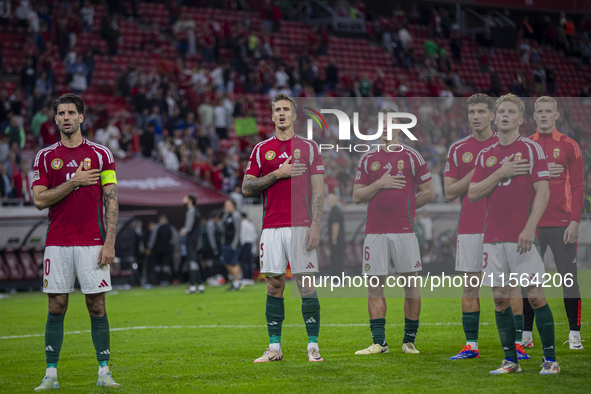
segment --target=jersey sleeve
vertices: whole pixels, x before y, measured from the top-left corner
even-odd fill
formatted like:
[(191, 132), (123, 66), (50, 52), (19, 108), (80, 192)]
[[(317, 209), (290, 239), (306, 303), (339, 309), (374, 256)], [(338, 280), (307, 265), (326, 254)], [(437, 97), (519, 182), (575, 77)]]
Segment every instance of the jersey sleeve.
[(257, 177), (261, 175), (260, 149), (260, 146), (256, 146), (253, 150), (250, 157), (245, 173), (245, 175), (251, 175)]
[(112, 184), (117, 184), (116, 171), (116, 167), (114, 157), (110, 150), (105, 147), (101, 147), (97, 152), (102, 158), (102, 163), (100, 175), (101, 177), (101, 185), (104, 186)]
[(458, 168), (456, 160), (457, 160), (456, 154), (457, 154), (455, 146), (452, 146), (449, 151), (447, 158), (446, 167), (445, 165), (444, 177), (447, 177), (459, 180)]
[(580, 222), (585, 196), (584, 185), (584, 159), (577, 143), (569, 138), (567, 140), (567, 144), (570, 148), (568, 154), (568, 171), (570, 175), (572, 199), (571, 212), (571, 221)]
[(370, 183), (369, 175), (367, 171), (367, 157), (362, 157), (359, 161), (356, 173), (355, 180), (355, 184), (365, 185), (369, 185)]
[(415, 179), (416, 185), (420, 185), (432, 180), (432, 177), (426, 163), (423, 162), (423, 164), (421, 164), (416, 172)]
[(321, 154), (320, 154), (318, 146), (315, 142), (312, 142), (311, 150), (310, 165), (310, 175), (321, 174), (325, 173)]
[(50, 188), (49, 176), (48, 175), (46, 161), (46, 153), (42, 150), (38, 152), (34, 162), (33, 171), (33, 180), (31, 188), (35, 186), (45, 186)]
[(531, 177), (532, 175), (532, 183), (543, 180), (548, 180), (550, 179), (546, 157), (544, 152), (542, 148), (539, 144), (535, 143), (536, 147), (533, 151)]
[(475, 161), (474, 173), (470, 181), (470, 183), (477, 183), (483, 181), (485, 178), (484, 167), (484, 163), (485, 159), (484, 155), (481, 151), (477, 157)]

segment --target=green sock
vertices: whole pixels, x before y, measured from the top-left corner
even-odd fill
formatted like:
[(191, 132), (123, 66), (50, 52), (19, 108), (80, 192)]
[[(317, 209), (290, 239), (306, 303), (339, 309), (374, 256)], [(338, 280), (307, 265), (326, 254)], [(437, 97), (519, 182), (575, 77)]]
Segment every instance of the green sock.
[(284, 312), (284, 298), (280, 298), (269, 295), (267, 295), (266, 306), (266, 317), (269, 336), (271, 340), (270, 343), (280, 343), (281, 340), (282, 324), (285, 315)]
[(478, 340), (480, 310), (475, 312), (463, 312), (462, 316), (462, 320), (463, 328), (465, 333), (466, 341), (469, 342), (477, 342)]
[(97, 359), (99, 362), (104, 361), (108, 361), (110, 358), (110, 336), (109, 325), (107, 315), (106, 313), (103, 317), (97, 317), (91, 316), (91, 334), (94, 346)]
[(373, 343), (376, 343), (382, 345), (386, 342), (385, 330), (386, 318), (380, 318), (378, 319), (370, 319), (370, 327), (372, 335)]
[(419, 320), (412, 320), (405, 318), (405, 324), (404, 331), (403, 344), (409, 342), (414, 343), (415, 341), (419, 325)]
[(514, 315), (511, 306), (501, 312), (495, 311), (495, 317), (502, 347), (503, 347), (505, 358), (514, 362), (518, 362), (515, 343), (515, 332), (516, 332)]
[(534, 309), (536, 326), (540, 335), (543, 349), (543, 355), (547, 360), (556, 361), (555, 350), (555, 330), (553, 316), (550, 308), (548, 304), (538, 309)]
[(48, 313), (47, 318), (45, 332), (45, 346), (46, 360), (49, 369), (49, 364), (53, 364), (52, 367), (56, 368), (62, 346), (64, 333), (64, 320), (65, 314), (59, 315)]
[(320, 307), (316, 290), (311, 294), (302, 298), (302, 305), (301, 309), (307, 333), (309, 338), (309, 342), (317, 343), (317, 339), (319, 334), (320, 322)]
[(515, 322), (516, 328), (516, 332), (515, 343), (521, 344), (522, 340), (522, 335), (524, 327), (524, 316), (525, 315), (522, 314), (518, 315), (514, 315)]

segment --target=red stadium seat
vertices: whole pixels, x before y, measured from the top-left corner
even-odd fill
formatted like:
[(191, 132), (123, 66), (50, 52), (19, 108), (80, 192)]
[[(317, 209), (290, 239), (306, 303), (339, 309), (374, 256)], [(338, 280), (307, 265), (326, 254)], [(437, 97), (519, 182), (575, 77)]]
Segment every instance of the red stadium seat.
[(1, 254), (0, 256), (0, 281), (5, 281), (9, 279), (9, 271), (8, 267), (5, 262)]
[(35, 279), (39, 278), (39, 269), (34, 260), (28, 248), (23, 247), (19, 251), (18, 256), (24, 271), (24, 275), (25, 279)]
[(24, 278), (24, 271), (19, 262), (17, 256), (12, 248), (6, 248), (4, 252), (4, 257), (7, 267), (8, 267), (9, 279), (14, 280), (20, 280)]

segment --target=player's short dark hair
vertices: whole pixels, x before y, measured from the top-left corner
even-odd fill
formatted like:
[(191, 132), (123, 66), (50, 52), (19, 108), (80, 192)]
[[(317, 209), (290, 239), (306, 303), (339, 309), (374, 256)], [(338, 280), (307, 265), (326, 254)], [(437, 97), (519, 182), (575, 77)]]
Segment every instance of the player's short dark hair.
[(277, 94), (273, 99), (271, 103), (272, 107), (272, 110), (274, 110), (274, 106), (277, 102), (283, 100), (291, 101), (292, 111), (294, 114), (297, 110), (297, 105), (294, 99), (285, 94), (281, 93), (282, 94)]
[(472, 105), (481, 104), (486, 104), (489, 111), (493, 112), (495, 108), (495, 101), (493, 98), (486, 94), (482, 93), (477, 93), (468, 98), (467, 103), (468, 106)]
[(192, 205), (196, 205), (197, 198), (193, 195), (192, 194), (188, 194), (187, 197), (192, 203)]
[(53, 102), (53, 110), (57, 115), (57, 109), (59, 105), (64, 104), (75, 104), (78, 114), (83, 114), (85, 108), (83, 102), (78, 95), (72, 93), (68, 93), (61, 96)]
[(227, 201), (231, 202), (233, 205), (235, 209), (237, 206), (236, 202), (232, 199), (228, 199)]

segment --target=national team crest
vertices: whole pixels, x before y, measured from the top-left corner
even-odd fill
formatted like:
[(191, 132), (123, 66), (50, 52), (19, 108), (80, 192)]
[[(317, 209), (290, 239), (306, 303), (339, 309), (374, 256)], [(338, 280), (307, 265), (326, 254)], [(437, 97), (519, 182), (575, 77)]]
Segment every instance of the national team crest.
[(48, 287), (48, 281), (46, 278), (43, 283), (43, 287), (46, 288)]
[(397, 167), (399, 171), (402, 171), (404, 168), (404, 162), (403, 160), (399, 160), (397, 163)]
[(87, 158), (84, 159), (83, 164), (83, 168), (86, 170), (90, 170), (91, 166), (91, 159), (87, 157)]
[(275, 152), (273, 151), (269, 151), (265, 154), (265, 158), (268, 160), (271, 160), (275, 158)]
[(514, 159), (515, 160), (521, 160), (522, 158), (522, 154), (523, 153), (519, 152), (515, 154)]
[(380, 163), (377, 161), (376, 161), (371, 164), (371, 170), (373, 171), (377, 171), (380, 167)]
[(371, 267), (370, 264), (365, 264), (364, 269), (365, 267), (365, 271), (369, 271)]
[(557, 159), (558, 158), (560, 157), (560, 150), (559, 148), (555, 148), (553, 151), (553, 157)]
[(301, 158), (301, 153), (300, 149), (296, 149), (294, 152), (294, 157), (297, 161), (298, 160)]
[(60, 159), (54, 159), (51, 163), (51, 167), (55, 170), (59, 170), (63, 165), (63, 161)]
[(467, 152), (462, 156), (462, 160), (466, 163), (468, 163), (472, 161), (473, 157), (472, 153), (468, 152)]
[(486, 165), (489, 167), (491, 167), (497, 163), (497, 158), (494, 156), (487, 158)]

